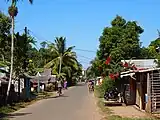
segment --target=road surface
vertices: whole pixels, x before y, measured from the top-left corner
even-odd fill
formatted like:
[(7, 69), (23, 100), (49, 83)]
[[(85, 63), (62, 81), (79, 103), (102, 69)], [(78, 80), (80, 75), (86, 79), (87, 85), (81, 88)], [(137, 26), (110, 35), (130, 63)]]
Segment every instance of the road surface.
[(100, 120), (100, 116), (97, 109), (96, 104), (93, 95), (94, 94), (88, 93), (87, 86), (83, 84), (79, 84), (79, 85), (70, 89), (64, 93), (64, 96), (59, 97), (55, 98), (51, 98), (39, 101), (34, 104), (27, 107), (18, 111), (11, 116), (9, 117), (12, 117), (11, 120)]

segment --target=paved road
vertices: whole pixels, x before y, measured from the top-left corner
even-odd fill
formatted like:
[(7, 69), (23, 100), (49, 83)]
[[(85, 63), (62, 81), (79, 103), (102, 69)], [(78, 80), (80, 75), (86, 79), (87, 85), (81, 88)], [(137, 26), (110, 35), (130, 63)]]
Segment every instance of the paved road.
[(65, 95), (60, 97), (47, 99), (45, 100), (39, 101), (36, 103), (27, 107), (27, 108), (22, 109), (14, 114), (12, 120), (100, 120), (100, 116), (98, 113), (94, 98), (93, 99), (93, 94), (88, 93), (87, 88), (85, 85), (81, 84), (80, 85), (70, 89), (63, 94)]

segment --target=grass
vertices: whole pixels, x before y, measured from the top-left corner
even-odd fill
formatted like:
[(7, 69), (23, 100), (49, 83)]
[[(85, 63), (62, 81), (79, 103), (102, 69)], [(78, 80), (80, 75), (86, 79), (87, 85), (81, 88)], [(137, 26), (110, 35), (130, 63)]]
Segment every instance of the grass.
[(152, 118), (123, 118), (120, 116), (114, 115), (110, 115), (112, 116), (109, 116), (107, 120), (156, 120)]
[(105, 107), (102, 99), (99, 99), (97, 103), (98, 107), (100, 108), (103, 113), (108, 114), (106, 115), (112, 114), (112, 111), (107, 107)]
[(9, 105), (0, 107), (0, 120), (8, 120), (8, 119), (4, 117), (6, 117), (10, 114), (8, 113), (11, 113), (18, 110), (22, 108), (26, 108), (25, 107), (32, 104), (37, 101), (42, 99), (46, 99), (50, 97), (54, 96), (56, 95), (52, 92), (45, 92), (41, 93), (37, 94), (37, 95), (36, 99), (35, 99), (28, 101), (23, 101), (18, 103), (12, 104), (14, 105)]
[(20, 109), (21, 108), (23, 108), (32, 103), (30, 102), (19, 102), (21, 103), (17, 103), (11, 106), (11, 105), (4, 106), (0, 107), (0, 119), (3, 120), (8, 120), (8, 119), (4, 117), (6, 117), (10, 114), (8, 113), (11, 113)]
[(104, 105), (103, 99), (98, 96), (100, 96), (98, 90), (99, 89), (95, 89), (95, 97), (99, 99), (98, 100), (97, 104), (100, 109), (101, 109), (102, 113), (104, 116), (103, 120), (157, 120), (159, 119), (151, 118), (130, 118), (122, 117), (117, 115), (113, 115), (113, 111)]

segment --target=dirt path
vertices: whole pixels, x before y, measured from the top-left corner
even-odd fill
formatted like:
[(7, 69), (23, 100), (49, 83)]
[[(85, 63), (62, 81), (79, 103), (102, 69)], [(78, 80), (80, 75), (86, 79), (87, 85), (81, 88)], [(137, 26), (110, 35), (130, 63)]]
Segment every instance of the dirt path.
[(65, 92), (64, 96), (59, 97), (55, 98), (52, 98), (40, 101), (26, 108), (20, 110), (13, 114), (11, 120), (100, 120), (101, 118), (101, 117), (97, 109), (93, 94), (89, 94), (87, 90), (87, 88), (84, 84), (80, 84), (80, 85), (73, 88)]
[(108, 106), (109, 110), (110, 108), (113, 113), (113, 115), (118, 115), (122, 117), (137, 118), (145, 118), (150, 117), (146, 115), (148, 114), (145, 114), (145, 113), (138, 110), (132, 106), (118, 106), (116, 107), (109, 107)]

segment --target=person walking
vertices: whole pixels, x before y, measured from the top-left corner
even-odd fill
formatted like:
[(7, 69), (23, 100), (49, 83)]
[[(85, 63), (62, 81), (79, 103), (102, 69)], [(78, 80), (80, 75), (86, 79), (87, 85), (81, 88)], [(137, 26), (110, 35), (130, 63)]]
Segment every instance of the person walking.
[(64, 83), (64, 89), (67, 89), (67, 80), (65, 80)]

